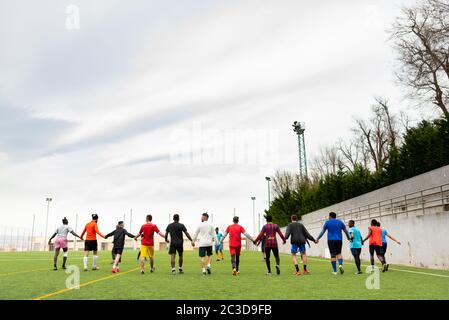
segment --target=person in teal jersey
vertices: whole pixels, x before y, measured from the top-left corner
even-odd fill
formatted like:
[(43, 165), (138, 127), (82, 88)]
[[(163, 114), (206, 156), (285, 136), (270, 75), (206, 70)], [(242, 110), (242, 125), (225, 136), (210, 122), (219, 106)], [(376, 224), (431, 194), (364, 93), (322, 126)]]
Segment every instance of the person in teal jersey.
[(215, 230), (217, 237), (218, 241), (215, 245), (215, 250), (217, 258), (217, 261), (221, 261), (224, 260), (223, 248), (223, 244), (221, 242), (222, 237), (223, 239), (223, 234), (219, 232), (219, 228), (217, 227)]
[[(394, 241), (398, 244), (401, 245), (401, 242), (388, 233), (386, 229), (381, 228), (382, 243), (381, 254), (384, 259), (386, 265), (385, 270), (386, 271), (388, 271), (389, 266), (390, 265), (386, 263), (386, 259), (385, 257), (387, 249), (387, 237)], [(376, 226), (381, 227), (381, 223), (379, 221)]]
[(363, 244), (362, 241), (363, 238), (360, 231), (355, 227), (355, 223), (354, 220), (350, 220), (348, 223), (349, 230), (349, 234), (351, 238), (350, 245), (350, 249), (354, 259), (357, 269), (358, 270), (356, 274), (362, 274), (361, 267), (361, 262), (360, 257)]

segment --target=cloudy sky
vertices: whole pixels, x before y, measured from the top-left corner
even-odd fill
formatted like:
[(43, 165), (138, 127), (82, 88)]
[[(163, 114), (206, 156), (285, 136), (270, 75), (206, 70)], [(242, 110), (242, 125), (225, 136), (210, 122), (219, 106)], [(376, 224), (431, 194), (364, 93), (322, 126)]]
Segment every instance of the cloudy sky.
[(293, 120), (305, 121), (307, 151), (310, 158), (317, 155), (320, 146), (331, 144), (339, 137), (347, 137), (355, 116), (366, 116), (375, 95), (389, 96), (395, 109), (403, 105), (401, 88), (394, 84), (394, 56), (386, 30), (407, 0), (277, 1), (208, 0), (148, 1), (89, 0), (81, 1), (14, 1), (0, 0), (0, 212), (3, 226), (28, 227), (35, 213), (39, 233), (45, 229), (46, 197), (52, 196), (49, 225), (51, 229), (66, 215), (74, 226), (75, 214), (79, 215), (79, 226), (87, 222), (92, 211), (100, 214), (100, 230), (110, 231), (118, 220), (133, 210), (133, 230), (143, 222), (147, 213), (153, 213), (155, 223), (165, 228), (169, 214), (178, 213), (189, 228), (196, 226), (202, 212), (214, 213), (214, 223), (220, 226), (229, 223), (235, 209), (245, 226), (252, 232), (252, 196), (256, 196), (256, 211), (260, 213), (267, 205), (267, 187), (264, 177), (278, 170), (297, 170), (297, 141), (291, 127)]

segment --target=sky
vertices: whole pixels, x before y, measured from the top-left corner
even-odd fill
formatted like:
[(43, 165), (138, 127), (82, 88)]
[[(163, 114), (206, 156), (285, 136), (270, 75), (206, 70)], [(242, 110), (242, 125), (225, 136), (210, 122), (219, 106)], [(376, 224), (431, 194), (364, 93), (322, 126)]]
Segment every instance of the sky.
[(150, 1), (146, 0), (14, 1), (0, 0), (0, 203), (1, 227), (30, 228), (33, 214), (36, 218), (36, 234), (44, 233), (47, 208), (46, 198), (51, 197), (48, 228), (52, 230), (65, 215), (73, 228), (78, 214), (78, 232), (94, 212), (100, 215), (100, 231), (109, 232), (123, 217), (129, 228), (131, 209), (133, 214), (131, 230), (135, 233), (150, 212), (159, 228), (165, 229), (171, 214), (178, 213), (188, 229), (195, 229), (204, 211), (212, 215), (215, 225), (222, 227), (230, 223), (235, 211), (249, 232), (254, 232), (252, 195), (256, 197), (255, 206), (256, 215), (266, 210), (268, 193), (265, 178), (279, 170), (298, 171), (297, 139), (290, 124), (296, 120), (305, 123), (308, 161), (318, 154), (321, 147), (350, 136), (355, 117), (367, 117), (375, 96), (389, 97), (394, 111), (404, 108), (403, 89), (396, 84), (394, 71), (397, 64), (387, 31), (402, 6), (414, 2), (410, 0), (275, 1), (207, 0)]

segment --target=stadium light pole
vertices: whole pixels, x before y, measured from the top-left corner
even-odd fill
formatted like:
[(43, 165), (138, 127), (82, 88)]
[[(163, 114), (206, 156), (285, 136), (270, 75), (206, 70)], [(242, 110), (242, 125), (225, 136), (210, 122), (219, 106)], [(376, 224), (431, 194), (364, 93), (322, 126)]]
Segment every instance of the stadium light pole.
[(253, 205), (253, 232), (255, 235), (256, 231), (256, 227), (255, 212), (255, 203), (256, 197), (252, 196), (251, 198)]
[(268, 186), (268, 210), (270, 207), (271, 202), (270, 195), (270, 186), (271, 178), (269, 177), (264, 178), (266, 179)]
[(30, 247), (30, 251), (33, 251), (33, 240), (34, 236), (35, 220), (35, 214), (33, 214), (32, 230), (31, 232)]
[(47, 237), (48, 225), (49, 211), (50, 207), (50, 203), (52, 200), (53, 199), (48, 197), (46, 198), (47, 206), (46, 223), (44, 239), (44, 251), (46, 251), (47, 247)]
[[(75, 230), (77, 230), (78, 220), (78, 214), (76, 214), (75, 225)], [(74, 240), (75, 238), (74, 243), (74, 248), (76, 252), (77, 249), (77, 239), (75, 236)]]

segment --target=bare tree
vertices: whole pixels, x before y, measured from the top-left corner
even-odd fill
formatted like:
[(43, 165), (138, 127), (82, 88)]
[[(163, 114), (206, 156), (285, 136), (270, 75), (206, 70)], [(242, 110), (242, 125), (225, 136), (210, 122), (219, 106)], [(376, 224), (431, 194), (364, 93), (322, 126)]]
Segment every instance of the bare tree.
[(361, 119), (356, 119), (356, 127), (354, 130), (363, 142), (363, 146), (361, 150), (365, 150), (369, 153), (372, 162), (376, 171), (382, 170), (385, 166), (389, 158), (389, 148), (396, 145), (399, 134), (396, 116), (391, 114), (388, 105), (388, 100), (381, 98), (376, 98), (376, 104), (372, 106), (372, 116), (368, 121)]
[(448, 106), (449, 102), (449, 5), (446, 0), (423, 0), (419, 5), (403, 8), (403, 15), (396, 20), (390, 33), (396, 49), (401, 66), (398, 75), (399, 81), (409, 88), (409, 96), (420, 101), (432, 102), (449, 120)]
[(278, 171), (275, 174), (274, 178), (273, 176), (273, 182), (272, 186), (274, 194), (277, 196), (279, 196), (286, 193), (287, 192), (297, 189), (299, 179), (298, 175), (296, 175), (290, 172), (284, 171)]

